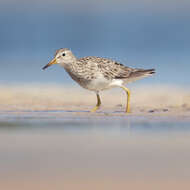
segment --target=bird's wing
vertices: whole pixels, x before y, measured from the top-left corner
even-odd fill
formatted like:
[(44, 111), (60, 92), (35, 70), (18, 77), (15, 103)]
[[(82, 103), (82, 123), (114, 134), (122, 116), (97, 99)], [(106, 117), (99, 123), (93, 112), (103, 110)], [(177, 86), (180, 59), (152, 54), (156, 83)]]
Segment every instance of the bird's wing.
[(122, 64), (117, 62), (110, 59), (97, 57), (85, 57), (80, 59), (80, 62), (82, 62), (89, 68), (91, 66), (96, 67), (96, 70), (100, 72), (104, 75), (104, 77), (110, 80), (113, 79), (119, 79), (128, 78), (130, 75), (135, 69), (133, 69), (129, 67), (127, 67)]
[(92, 57), (85, 57), (80, 59), (80, 63), (85, 67), (84, 71), (85, 70), (89, 73), (91, 73), (91, 76), (94, 76), (94, 72), (99, 72), (104, 75), (104, 77), (108, 79), (109, 80), (115, 79), (142, 78), (148, 76), (149, 76), (155, 73), (155, 69), (147, 69), (149, 70), (144, 69), (132, 68), (126, 66), (113, 60), (105, 58), (96, 57), (90, 56)]

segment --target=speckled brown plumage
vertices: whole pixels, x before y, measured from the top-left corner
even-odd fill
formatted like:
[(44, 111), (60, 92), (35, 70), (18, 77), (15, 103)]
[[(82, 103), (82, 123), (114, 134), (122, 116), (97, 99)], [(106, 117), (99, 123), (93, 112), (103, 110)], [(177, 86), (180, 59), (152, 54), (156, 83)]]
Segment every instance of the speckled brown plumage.
[(155, 73), (155, 69), (150, 69), (146, 70), (142, 69), (135, 69), (125, 66), (122, 64), (110, 59), (97, 57), (93, 56), (85, 57), (77, 59), (69, 49), (64, 48), (57, 50), (54, 59), (49, 63), (42, 68), (45, 69), (54, 64), (60, 64), (66, 70), (73, 80), (75, 80), (78, 84), (84, 88), (95, 92), (97, 96), (97, 105), (90, 111), (94, 112), (100, 107), (101, 103), (99, 92), (103, 90), (115, 87), (121, 87), (126, 93), (128, 97), (127, 100), (126, 112), (129, 113), (130, 111), (129, 100), (130, 102), (130, 92), (125, 86), (125, 84), (129, 83), (147, 76), (149, 76)]
[[(73, 79), (85, 88), (87, 88), (86, 87), (88, 83), (101, 77), (108, 81), (109, 82), (113, 81), (114, 79), (118, 79), (122, 80), (126, 83), (137, 80), (146, 76), (146, 75), (150, 75), (154, 73), (156, 71), (153, 69), (146, 70), (142, 69), (136, 69), (128, 67), (116, 61), (110, 59), (92, 56), (85, 57), (77, 59), (68, 48), (64, 48), (56, 51), (55, 57), (57, 57), (57, 59), (63, 59), (61, 63), (61, 64)], [(64, 53), (64, 56), (61, 55)]]
[(132, 77), (138, 77), (145, 74), (152, 74), (154, 73), (154, 69), (145, 70), (141, 69), (135, 69), (125, 66), (122, 64), (110, 59), (92, 56), (87, 56), (89, 57), (84, 57), (77, 60), (76, 65), (77, 65), (74, 70), (78, 70), (77, 71), (80, 77), (81, 74), (83, 79), (84, 76), (87, 79), (95, 79), (97, 74), (98, 73), (102, 73), (105, 78), (109, 80), (116, 79), (126, 79)]

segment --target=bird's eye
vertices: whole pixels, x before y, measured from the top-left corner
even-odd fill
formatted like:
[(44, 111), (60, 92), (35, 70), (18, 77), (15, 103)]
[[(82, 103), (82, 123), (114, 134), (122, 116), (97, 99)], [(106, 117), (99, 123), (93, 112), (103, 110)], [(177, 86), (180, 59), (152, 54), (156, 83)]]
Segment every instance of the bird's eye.
[(65, 53), (63, 53), (62, 56), (65, 56)]

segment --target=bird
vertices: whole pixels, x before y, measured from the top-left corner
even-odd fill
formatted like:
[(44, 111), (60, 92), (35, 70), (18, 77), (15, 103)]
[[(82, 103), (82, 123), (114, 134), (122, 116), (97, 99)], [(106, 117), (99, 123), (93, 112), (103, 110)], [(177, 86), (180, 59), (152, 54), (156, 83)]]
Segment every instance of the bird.
[(130, 98), (131, 94), (129, 89), (125, 85), (131, 82), (133, 82), (142, 78), (150, 76), (155, 74), (155, 69), (145, 69), (131, 68), (111, 59), (93, 56), (89, 56), (80, 58), (78, 58), (74, 55), (70, 49), (66, 48), (62, 48), (57, 50), (52, 61), (51, 61), (46, 65), (42, 68), (44, 70), (50, 66), (56, 64), (58, 64), (65, 69), (72, 79), (78, 83), (82, 87), (88, 90), (92, 91), (96, 93), (97, 100), (97, 104), (90, 112), (96, 112), (100, 108), (101, 104), (100, 92), (104, 90), (109, 89), (116, 87), (122, 88), (126, 93), (127, 97), (126, 108), (125, 112), (130, 114)]

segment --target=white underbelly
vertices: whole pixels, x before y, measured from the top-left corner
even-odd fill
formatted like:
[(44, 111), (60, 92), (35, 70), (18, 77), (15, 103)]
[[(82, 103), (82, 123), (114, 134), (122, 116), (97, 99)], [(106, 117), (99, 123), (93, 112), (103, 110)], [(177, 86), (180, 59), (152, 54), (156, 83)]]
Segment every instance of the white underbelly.
[(123, 81), (119, 79), (108, 80), (104, 78), (100, 78), (96, 79), (92, 81), (87, 84), (86, 88), (93, 91), (100, 91), (116, 87), (121, 86), (123, 83)]
[(111, 88), (110, 87), (110, 81), (109, 81), (105, 79), (99, 78), (100, 79), (96, 79), (89, 82), (86, 86), (87, 89), (94, 91), (99, 91), (107, 89)]

